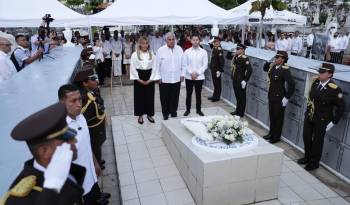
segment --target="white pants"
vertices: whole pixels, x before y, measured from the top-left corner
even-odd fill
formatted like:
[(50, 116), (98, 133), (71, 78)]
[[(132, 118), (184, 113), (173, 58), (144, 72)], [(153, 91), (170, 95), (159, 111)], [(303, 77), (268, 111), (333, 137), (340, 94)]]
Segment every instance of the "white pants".
[(122, 66), (121, 62), (123, 61), (119, 60), (113, 60), (112, 62), (113, 72), (114, 76), (121, 76), (122, 74)]

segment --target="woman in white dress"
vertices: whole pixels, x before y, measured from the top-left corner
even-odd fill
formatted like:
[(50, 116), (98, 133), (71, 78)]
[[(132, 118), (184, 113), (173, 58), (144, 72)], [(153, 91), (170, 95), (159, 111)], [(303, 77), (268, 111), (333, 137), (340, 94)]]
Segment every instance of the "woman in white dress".
[(127, 76), (131, 75), (129, 73), (130, 62), (131, 56), (133, 52), (133, 44), (130, 39), (130, 36), (128, 35), (125, 36), (124, 49), (123, 63), (125, 66)]
[(104, 81), (105, 71), (104, 62), (104, 58), (102, 44), (99, 39), (96, 39), (94, 43), (93, 49), (93, 53), (95, 56), (95, 58), (97, 65), (96, 69), (98, 76), (100, 84), (101, 85), (103, 85), (104, 84), (103, 79)]
[(143, 115), (147, 114), (147, 118), (149, 122), (154, 123), (154, 98), (155, 90), (154, 81), (160, 80), (155, 69), (153, 69), (153, 66), (155, 58), (154, 54), (150, 50), (150, 46), (147, 38), (141, 37), (138, 42), (138, 46), (135, 52), (131, 55), (130, 64), (130, 79), (134, 81), (134, 115), (139, 116), (138, 121), (139, 124), (144, 124)]

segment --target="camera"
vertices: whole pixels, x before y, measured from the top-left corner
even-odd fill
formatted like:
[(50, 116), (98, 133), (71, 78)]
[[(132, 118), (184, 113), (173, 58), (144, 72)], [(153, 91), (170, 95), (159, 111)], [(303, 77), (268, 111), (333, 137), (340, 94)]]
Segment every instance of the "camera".
[(44, 22), (49, 23), (53, 22), (54, 20), (55, 19), (51, 17), (51, 14), (45, 14), (45, 15), (42, 19)]

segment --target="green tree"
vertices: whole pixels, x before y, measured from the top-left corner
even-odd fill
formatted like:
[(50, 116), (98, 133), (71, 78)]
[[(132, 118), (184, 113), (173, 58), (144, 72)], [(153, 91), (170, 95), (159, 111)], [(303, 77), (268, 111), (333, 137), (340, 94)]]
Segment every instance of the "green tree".
[(246, 2), (248, 0), (210, 0), (210, 1), (218, 6), (219, 6), (227, 10), (231, 9), (242, 4)]
[(84, 3), (84, 0), (66, 0), (66, 5), (71, 6), (76, 6), (80, 5)]
[(251, 7), (250, 13), (254, 12), (259, 11), (261, 12), (262, 18), (264, 18), (266, 11), (271, 5), (274, 10), (276, 10), (281, 11), (287, 9), (287, 5), (280, 0), (258, 0), (254, 2), (252, 2), (252, 9)]

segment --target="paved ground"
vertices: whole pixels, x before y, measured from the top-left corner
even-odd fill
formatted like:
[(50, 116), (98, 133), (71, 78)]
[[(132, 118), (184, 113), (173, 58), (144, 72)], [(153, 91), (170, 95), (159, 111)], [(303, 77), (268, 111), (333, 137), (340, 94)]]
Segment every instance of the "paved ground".
[[(314, 204), (331, 204), (335, 205), (350, 204), (346, 201), (350, 201), (350, 186), (328, 171), (324, 168), (320, 168), (310, 174), (304, 171), (295, 161), (302, 156), (301, 152), (285, 143), (282, 142), (275, 144), (284, 149), (286, 157), (284, 163), (282, 179), (279, 196), (279, 200), (271, 201), (262, 204), (266, 205), (269, 204)], [(101, 185), (104, 191), (110, 192), (112, 196), (110, 204), (116, 205), (121, 204), (121, 199), (116, 164), (115, 153), (119, 152), (117, 148), (116, 152), (113, 143), (110, 116), (116, 116), (120, 119), (124, 119), (125, 124), (137, 126), (136, 122), (137, 118), (133, 116), (133, 86), (126, 86), (124, 87), (113, 87), (113, 89), (107, 88), (102, 88), (102, 94), (104, 97), (107, 110), (109, 122), (107, 126), (107, 140), (103, 148), (103, 153), (104, 159), (108, 162), (101, 181)], [(204, 90), (202, 95), (203, 107), (211, 107), (218, 106), (229, 112), (233, 110), (231, 106), (222, 101), (212, 103), (206, 99), (211, 94)], [(248, 118), (250, 128), (260, 135), (264, 135), (266, 130)], [(179, 110), (185, 110), (185, 89), (182, 87), (180, 97)], [(158, 90), (156, 88), (155, 112), (161, 112)], [(156, 120), (160, 123), (160, 118)], [(193, 98), (193, 103), (196, 101)], [(181, 115), (182, 113), (177, 113)]]

